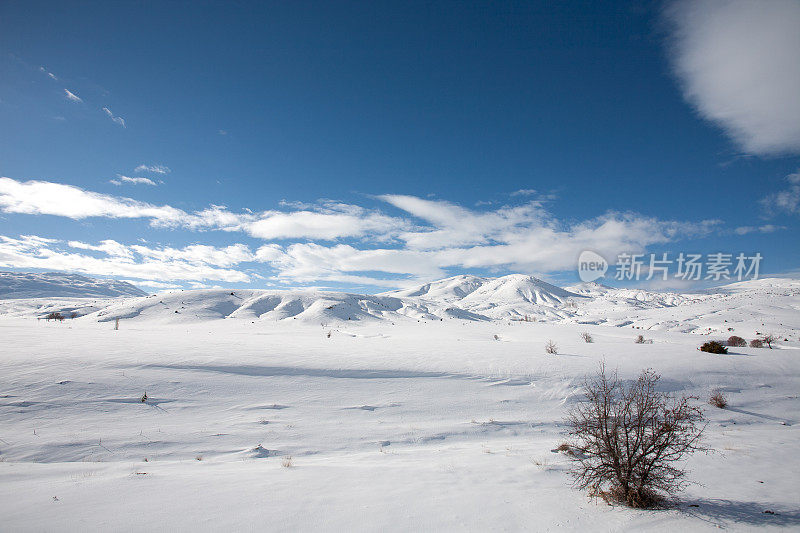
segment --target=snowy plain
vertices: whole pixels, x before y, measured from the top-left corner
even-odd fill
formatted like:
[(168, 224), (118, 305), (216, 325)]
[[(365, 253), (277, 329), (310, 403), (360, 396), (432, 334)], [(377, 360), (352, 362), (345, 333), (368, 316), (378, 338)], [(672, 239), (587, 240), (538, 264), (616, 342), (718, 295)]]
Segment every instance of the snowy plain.
[[(0, 307), (0, 529), (9, 531), (138, 530), (551, 531), (800, 530), (800, 286), (796, 280), (760, 280), (698, 295), (610, 291), (602, 286), (574, 287), (565, 294), (518, 276), (465, 300), (488, 282), (453, 278), (419, 294), (356, 295), (263, 291), (189, 291), (138, 298), (5, 300)], [(564, 438), (563, 418), (570, 405), (581, 399), (581, 380), (602, 362), (628, 380), (647, 367), (661, 373), (663, 390), (707, 399), (712, 389), (723, 389), (730, 403), (725, 410), (706, 405), (706, 443), (714, 452), (692, 456), (686, 464), (693, 482), (670, 510), (640, 510), (612, 507), (571, 486), (568, 457), (554, 450)], [(731, 348), (727, 356), (697, 351), (702, 341), (736, 334), (750, 339), (758, 332), (779, 335), (775, 349)], [(79, 310), (79, 318), (56, 321), (39, 319), (54, 310)], [(559, 355), (546, 355), (543, 344), (551, 338), (559, 345)], [(652, 344), (634, 344), (638, 333), (652, 340)], [(589, 331), (595, 342), (583, 343), (580, 333)]]

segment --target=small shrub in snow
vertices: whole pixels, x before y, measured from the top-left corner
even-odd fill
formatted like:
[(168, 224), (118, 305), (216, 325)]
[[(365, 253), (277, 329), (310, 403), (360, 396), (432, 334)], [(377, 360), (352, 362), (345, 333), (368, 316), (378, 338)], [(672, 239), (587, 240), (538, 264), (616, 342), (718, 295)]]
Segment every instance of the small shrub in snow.
[(761, 339), (763, 344), (767, 344), (767, 345), (771, 350), (772, 348), (771, 344), (777, 340), (778, 339), (774, 336), (776, 335), (769, 334), (765, 335), (764, 335), (762, 339)]
[(141, 398), (140, 397), (140, 402), (143, 403), (145, 403), (147, 401), (148, 397), (145, 390), (145, 392)]
[(558, 348), (556, 344), (553, 340), (548, 340), (545, 346), (545, 350), (547, 354), (552, 354), (554, 355), (558, 353)]
[(563, 442), (559, 445), (559, 446), (555, 448), (554, 452), (557, 452), (564, 453), (571, 456), (575, 454), (574, 453), (569, 443)]
[(660, 376), (651, 370), (644, 370), (633, 384), (625, 386), (615, 374), (607, 376), (603, 365), (597, 374), (584, 380), (585, 398), (571, 410), (567, 419), (575, 468), (572, 473), (577, 486), (590, 489), (592, 495), (638, 508), (659, 506), (666, 497), (685, 487), (685, 470), (681, 468), (681, 460), (688, 454), (706, 449), (699, 445), (704, 428), (702, 410), (690, 404), (690, 397), (677, 398), (657, 390)]
[(727, 405), (727, 400), (723, 392), (719, 389), (714, 389), (709, 399), (709, 403), (714, 406), (720, 408), (725, 408)]
[(640, 335), (637, 336), (634, 342), (637, 344), (645, 344), (648, 342), (647, 341), (644, 336), (640, 334)]
[(759, 339), (753, 339), (752, 341), (751, 339), (749, 346), (752, 348), (763, 348), (763, 344), (761, 340)]
[(701, 351), (710, 353), (719, 354), (727, 354), (728, 352), (727, 348), (721, 343), (716, 341), (709, 341), (705, 343), (700, 347)]
[(61, 312), (52, 312), (47, 315), (46, 319), (49, 321), (50, 320), (56, 320), (63, 321), (64, 317), (59, 313)]
[(593, 343), (593, 339), (591, 335), (587, 332), (582, 332), (581, 335), (582, 340), (586, 343)]
[(743, 347), (747, 346), (746, 340), (738, 336), (734, 335), (729, 337), (727, 341), (727, 345), (733, 347)]
[(287, 456), (282, 459), (281, 463), (282, 467), (287, 468), (291, 468), (293, 465), (292, 457), (291, 456)]

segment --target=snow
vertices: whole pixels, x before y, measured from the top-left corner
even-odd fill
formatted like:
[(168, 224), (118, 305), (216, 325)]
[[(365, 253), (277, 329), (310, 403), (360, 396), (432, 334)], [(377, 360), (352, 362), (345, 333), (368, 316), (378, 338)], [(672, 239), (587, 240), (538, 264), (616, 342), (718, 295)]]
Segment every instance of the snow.
[[(101, 299), (52, 298), (7, 300), (0, 304), (0, 505), (4, 529), (16, 531), (66, 530), (386, 530), (580, 530), (704, 531), (797, 530), (800, 526), (797, 493), (800, 465), (795, 457), (800, 441), (800, 285), (793, 280), (750, 282), (715, 291), (658, 298), (647, 292), (609, 289), (598, 295), (560, 289), (523, 275), (507, 278), (450, 280), (415, 294), (362, 295), (308, 291), (208, 290), (165, 293), (146, 297)], [(706, 398), (715, 387), (726, 392), (730, 408), (704, 407), (709, 420), (705, 442), (715, 453), (692, 456), (687, 463), (693, 482), (673, 510), (641, 511), (609, 506), (570, 486), (567, 457), (554, 451), (563, 438), (563, 414), (580, 397), (581, 379), (603, 361), (627, 380), (649, 367), (662, 374), (664, 390)], [(735, 334), (751, 339), (756, 330), (780, 334), (775, 349), (732, 348), (726, 356), (697, 351), (710, 328), (715, 339)], [(61, 307), (84, 310), (78, 318), (61, 321), (36, 320), (47, 310)], [(544, 354), (548, 338), (558, 343), (559, 356)], [(634, 344), (640, 332), (654, 344)], [(584, 330), (595, 339), (590, 345), (580, 339)], [(539, 321), (510, 320), (527, 314)]]

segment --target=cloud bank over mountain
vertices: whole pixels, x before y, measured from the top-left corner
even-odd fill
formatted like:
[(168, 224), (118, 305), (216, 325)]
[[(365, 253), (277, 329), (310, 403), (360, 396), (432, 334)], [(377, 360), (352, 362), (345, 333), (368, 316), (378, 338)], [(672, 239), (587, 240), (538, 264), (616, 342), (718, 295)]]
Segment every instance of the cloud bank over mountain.
[(0, 267), (54, 269), (101, 275), (123, 276), (154, 282), (208, 282), (247, 283), (266, 278), (285, 284), (344, 283), (390, 287), (444, 277), (450, 269), (499, 269), (544, 273), (572, 269), (580, 252), (590, 248), (612, 258), (620, 253), (641, 251), (650, 245), (706, 235), (719, 224), (719, 220), (677, 221), (644, 216), (638, 213), (610, 211), (585, 220), (558, 220), (542, 200), (527, 198), (511, 204), (483, 210), (470, 209), (444, 200), (431, 200), (408, 195), (377, 195), (378, 208), (324, 200), (312, 204), (283, 202), (280, 209), (236, 212), (217, 204), (192, 212), (169, 205), (159, 205), (126, 197), (89, 191), (75, 186), (46, 181), (21, 181), (0, 177), (0, 212), (30, 215), (46, 215), (76, 220), (99, 219), (143, 220), (153, 228), (194, 233), (213, 231), (237, 234), (250, 242), (235, 242), (227, 245), (195, 244), (180, 247), (124, 243), (109, 238), (96, 242), (58, 239), (42, 235), (0, 236)]

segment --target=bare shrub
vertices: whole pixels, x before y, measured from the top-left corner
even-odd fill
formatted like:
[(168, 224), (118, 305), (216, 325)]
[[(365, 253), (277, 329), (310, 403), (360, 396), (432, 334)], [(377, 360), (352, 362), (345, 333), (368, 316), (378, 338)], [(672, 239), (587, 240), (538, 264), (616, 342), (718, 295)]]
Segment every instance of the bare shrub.
[(574, 455), (572, 448), (569, 443), (565, 442), (563, 442), (553, 450), (551, 451), (558, 453), (563, 453), (567, 455), (572, 456)]
[(615, 374), (608, 377), (602, 364), (597, 374), (585, 379), (585, 400), (577, 404), (570, 412), (567, 419), (575, 468), (572, 473), (577, 487), (590, 489), (592, 495), (634, 507), (642, 508), (659, 506), (671, 495), (684, 488), (686, 471), (679, 466), (679, 461), (688, 454), (706, 450), (699, 445), (704, 428), (702, 410), (690, 404), (691, 397), (677, 398), (656, 390), (660, 376), (652, 370), (644, 370), (633, 384), (625, 386)]
[(60, 312), (50, 312), (46, 317), (47, 320), (56, 320), (63, 321), (64, 319), (63, 314), (62, 316)]
[(767, 345), (771, 350), (772, 348), (771, 343), (778, 341), (775, 335), (771, 334), (766, 334), (761, 339), (763, 344), (767, 344)]
[(759, 339), (754, 339), (750, 341), (749, 346), (752, 348), (763, 348), (763, 342)]
[(727, 348), (721, 343), (717, 341), (709, 341), (700, 346), (700, 350), (704, 352), (712, 353), (717, 354), (727, 354), (728, 352)]
[(709, 398), (709, 404), (714, 405), (714, 406), (722, 409), (727, 406), (727, 400), (723, 392), (719, 389), (714, 389), (711, 394)]
[(282, 459), (281, 463), (282, 467), (287, 468), (291, 468), (293, 465), (293, 461), (291, 456), (287, 456)]
[(548, 340), (545, 346), (545, 350), (547, 354), (551, 354), (554, 355), (558, 354), (558, 348), (556, 344), (553, 340)]
[(727, 345), (731, 347), (743, 347), (747, 346), (747, 341), (741, 337), (734, 335), (729, 337), (727, 341)]
[(638, 335), (635, 340), (634, 342), (637, 344), (652, 344), (654, 340), (650, 339), (646, 339), (643, 335)]
[(580, 336), (585, 343), (593, 343), (593, 337), (587, 332), (582, 332)]

